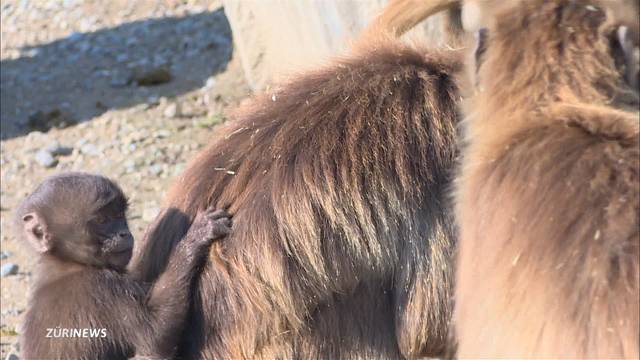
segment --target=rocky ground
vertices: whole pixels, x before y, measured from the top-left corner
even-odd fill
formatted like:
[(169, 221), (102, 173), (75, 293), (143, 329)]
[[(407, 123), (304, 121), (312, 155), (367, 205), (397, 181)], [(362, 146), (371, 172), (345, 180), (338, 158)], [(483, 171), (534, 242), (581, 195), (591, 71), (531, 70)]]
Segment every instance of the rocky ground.
[(61, 171), (78, 170), (101, 173), (117, 180), (131, 199), (130, 222), (135, 236), (140, 236), (146, 224), (155, 216), (166, 189), (173, 178), (183, 170), (186, 162), (205, 144), (217, 125), (225, 121), (225, 110), (236, 104), (249, 93), (237, 58), (234, 54), (228, 22), (218, 1), (193, 0), (139, 1), (116, 0), (107, 2), (95, 0), (0, 0), (1, 22), (0, 64), (1, 179), (0, 235), (1, 295), (0, 339), (2, 359), (18, 357), (17, 335), (21, 318), (24, 311), (35, 257), (14, 237), (10, 224), (15, 206), (44, 177)]

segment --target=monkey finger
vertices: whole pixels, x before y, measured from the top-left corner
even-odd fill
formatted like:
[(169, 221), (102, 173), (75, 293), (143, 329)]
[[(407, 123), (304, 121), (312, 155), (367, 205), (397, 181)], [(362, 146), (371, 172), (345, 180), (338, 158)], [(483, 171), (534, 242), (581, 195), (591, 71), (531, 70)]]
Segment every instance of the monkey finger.
[(222, 218), (230, 218), (231, 216), (232, 215), (228, 214), (226, 210), (222, 209), (208, 208), (205, 213), (205, 215), (209, 218), (213, 220), (216, 220)]
[(215, 223), (207, 237), (207, 240), (215, 240), (220, 239), (226, 236), (231, 232), (231, 228), (228, 226), (219, 223)]
[(227, 218), (220, 218), (222, 219), (217, 219), (215, 222), (215, 227), (218, 228), (222, 229), (223, 227), (226, 231), (226, 233), (227, 233), (231, 231), (232, 223), (231, 219)]
[(219, 237), (228, 235), (231, 231), (231, 228), (228, 226), (219, 226), (217, 227), (216, 228), (214, 234), (219, 236), (217, 237)]

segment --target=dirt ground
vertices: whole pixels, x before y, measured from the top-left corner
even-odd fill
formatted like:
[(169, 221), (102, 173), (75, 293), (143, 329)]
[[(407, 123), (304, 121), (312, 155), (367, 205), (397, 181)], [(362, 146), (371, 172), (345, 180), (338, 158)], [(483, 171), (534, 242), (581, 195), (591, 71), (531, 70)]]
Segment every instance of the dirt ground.
[(135, 236), (140, 237), (144, 228), (155, 215), (170, 181), (184, 169), (185, 163), (205, 144), (217, 125), (225, 121), (225, 112), (249, 94), (238, 59), (234, 56), (230, 29), (219, 1), (191, 0), (146, 1), (48, 0), (0, 0), (1, 21), (0, 74), (1, 105), (0, 264), (7, 273), (0, 277), (0, 338), (2, 359), (19, 352), (17, 338), (21, 317), (24, 313), (35, 257), (15, 237), (10, 226), (15, 205), (44, 178), (59, 171), (78, 170), (101, 173), (117, 180), (131, 199), (130, 224)]

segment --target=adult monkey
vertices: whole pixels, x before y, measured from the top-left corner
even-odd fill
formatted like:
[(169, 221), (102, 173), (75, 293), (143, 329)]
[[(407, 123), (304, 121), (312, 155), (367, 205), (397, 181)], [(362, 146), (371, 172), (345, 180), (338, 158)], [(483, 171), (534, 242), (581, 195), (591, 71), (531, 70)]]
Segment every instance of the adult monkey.
[[(472, 1), (464, 6), (474, 6), (475, 19), (469, 15), (470, 23), (486, 28), (473, 72), (478, 89), (465, 104), (465, 144), (456, 197), (456, 213), (460, 228), (460, 248), (456, 288), (456, 331), (459, 357), (509, 358), (638, 358), (640, 354), (640, 183), (640, 142), (637, 83), (637, 76), (628, 71), (634, 67), (618, 65), (636, 61), (629, 53), (628, 36), (638, 32), (637, 1), (560, 0), (492, 1)], [(620, 25), (628, 26), (630, 31), (618, 32)]]
[(640, 261), (640, 136), (638, 122), (638, 0), (483, 0), (465, 2), (463, 17), (466, 29), (477, 30), (478, 44), (468, 66), (475, 90), (464, 104), (466, 140), (461, 171), (457, 182), (456, 213), (460, 228), (460, 252), (457, 268), (455, 324), (459, 357), (500, 358), (635, 358), (639, 357), (640, 314), (638, 310)]
[(640, 300), (640, 136), (638, 121), (638, 0), (482, 0), (464, 2), (463, 17), (466, 29), (477, 30), (478, 44), (468, 65), (475, 89), (465, 104), (463, 163), (457, 183), (456, 214), (460, 229), (460, 250), (457, 267), (455, 325), (459, 358), (639, 358), (640, 312), (637, 305)]
[[(458, 90), (452, 76), (461, 67), (456, 53), (439, 54), (413, 49), (392, 40), (377, 40), (369, 48), (362, 46), (354, 56), (296, 78), (270, 94), (254, 97), (214, 139), (174, 184), (165, 204), (192, 216), (212, 204), (229, 208), (234, 215), (233, 232), (213, 253), (200, 278), (180, 355), (186, 358), (224, 359), (229, 358), (411, 358), (441, 355), (445, 349), (452, 306), (451, 302), (454, 232), (446, 194), (455, 157)], [(167, 214), (162, 214), (150, 234), (164, 234), (164, 241), (146, 244), (152, 249), (139, 251), (136, 261), (148, 264), (144, 274), (150, 282), (162, 269), (162, 262), (144, 256), (169, 251), (174, 241), (185, 233), (188, 224)]]

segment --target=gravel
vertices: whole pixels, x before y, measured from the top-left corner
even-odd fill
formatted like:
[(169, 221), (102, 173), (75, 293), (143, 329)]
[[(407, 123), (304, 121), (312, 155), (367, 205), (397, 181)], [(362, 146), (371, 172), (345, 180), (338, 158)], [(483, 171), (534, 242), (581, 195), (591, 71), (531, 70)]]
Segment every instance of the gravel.
[(39, 150), (35, 155), (35, 161), (42, 166), (46, 168), (49, 168), (54, 167), (58, 164), (58, 160), (49, 152), (46, 150)]
[(174, 118), (180, 116), (180, 109), (179, 104), (175, 103), (172, 103), (167, 106), (163, 113), (165, 117), (172, 118)]
[[(36, 259), (23, 242), (15, 237), (10, 225), (16, 205), (46, 177), (64, 171), (83, 171), (103, 174), (117, 181), (130, 199), (129, 224), (136, 239), (140, 239), (145, 228), (156, 216), (169, 185), (226, 119), (225, 112), (249, 93), (237, 56), (233, 58), (230, 31), (219, 1), (194, 0), (140, 1), (116, 0), (108, 2), (93, 0), (2, 0), (0, 56), (2, 62), (0, 122), (2, 133), (0, 144), (1, 195), (0, 222), (2, 271), (0, 313), (3, 334), (0, 346), (0, 360), (19, 354), (16, 336), (5, 335), (17, 332), (25, 309)], [(158, 67), (170, 72), (170, 82), (140, 87), (133, 77)], [(26, 126), (31, 114), (33, 129)]]
[(100, 152), (98, 148), (95, 144), (90, 143), (86, 143), (80, 147), (80, 151), (81, 153), (86, 155), (95, 156), (100, 154)]

